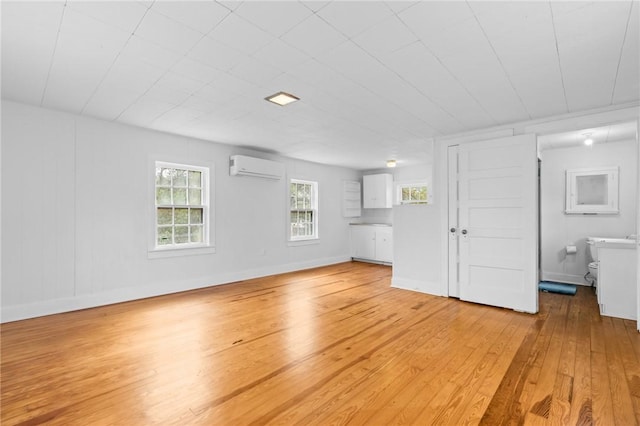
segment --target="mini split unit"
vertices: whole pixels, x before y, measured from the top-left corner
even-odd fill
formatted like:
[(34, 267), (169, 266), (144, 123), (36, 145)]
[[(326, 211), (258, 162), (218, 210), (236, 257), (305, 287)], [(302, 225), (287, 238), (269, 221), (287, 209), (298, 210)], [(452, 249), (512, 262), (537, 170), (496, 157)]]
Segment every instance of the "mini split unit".
[(277, 180), (281, 179), (284, 174), (284, 165), (278, 162), (241, 155), (234, 155), (230, 157), (230, 176), (249, 176), (268, 179)]

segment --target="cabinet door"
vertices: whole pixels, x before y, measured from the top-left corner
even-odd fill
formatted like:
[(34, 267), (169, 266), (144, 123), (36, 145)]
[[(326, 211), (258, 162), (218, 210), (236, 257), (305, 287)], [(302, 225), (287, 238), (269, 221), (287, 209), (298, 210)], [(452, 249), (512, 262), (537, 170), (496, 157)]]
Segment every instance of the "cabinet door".
[(392, 186), (393, 178), (391, 174), (376, 174), (374, 175), (367, 175), (363, 176), (363, 208), (392, 208)]
[(375, 259), (375, 230), (369, 226), (351, 226), (351, 257), (363, 259)]
[(375, 260), (379, 261), (384, 262), (392, 263), (393, 259), (393, 250), (392, 229), (381, 228), (376, 230), (375, 246), (376, 256)]

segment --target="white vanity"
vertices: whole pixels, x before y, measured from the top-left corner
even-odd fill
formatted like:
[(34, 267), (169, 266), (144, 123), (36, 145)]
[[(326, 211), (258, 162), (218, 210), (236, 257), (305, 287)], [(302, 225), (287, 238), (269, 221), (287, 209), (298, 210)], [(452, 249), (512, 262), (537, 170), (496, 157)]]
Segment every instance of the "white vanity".
[(595, 243), (598, 259), (598, 279), (597, 296), (601, 314), (607, 316), (637, 320), (637, 279), (636, 254), (637, 244), (636, 240), (608, 238)]

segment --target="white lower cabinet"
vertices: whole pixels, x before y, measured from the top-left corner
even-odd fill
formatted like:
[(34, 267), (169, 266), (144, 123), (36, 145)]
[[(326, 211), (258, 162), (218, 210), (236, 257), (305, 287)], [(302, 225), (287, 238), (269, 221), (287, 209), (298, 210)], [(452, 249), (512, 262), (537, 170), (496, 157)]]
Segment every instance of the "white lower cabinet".
[(355, 259), (366, 260), (387, 263), (392, 263), (393, 259), (393, 246), (392, 227), (388, 226), (372, 225), (351, 225), (351, 257)]
[(637, 320), (637, 286), (636, 251), (634, 245), (627, 248), (620, 248), (598, 247), (598, 262), (597, 295), (601, 315), (632, 320)]

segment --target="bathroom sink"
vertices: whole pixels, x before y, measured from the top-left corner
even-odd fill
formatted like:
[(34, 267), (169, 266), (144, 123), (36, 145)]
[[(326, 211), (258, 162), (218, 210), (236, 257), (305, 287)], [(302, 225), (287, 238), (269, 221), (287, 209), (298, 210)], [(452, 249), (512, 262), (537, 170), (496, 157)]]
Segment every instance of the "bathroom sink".
[(597, 246), (605, 244), (612, 244), (622, 246), (633, 246), (637, 243), (636, 239), (620, 238), (606, 238), (594, 237), (593, 239)]

